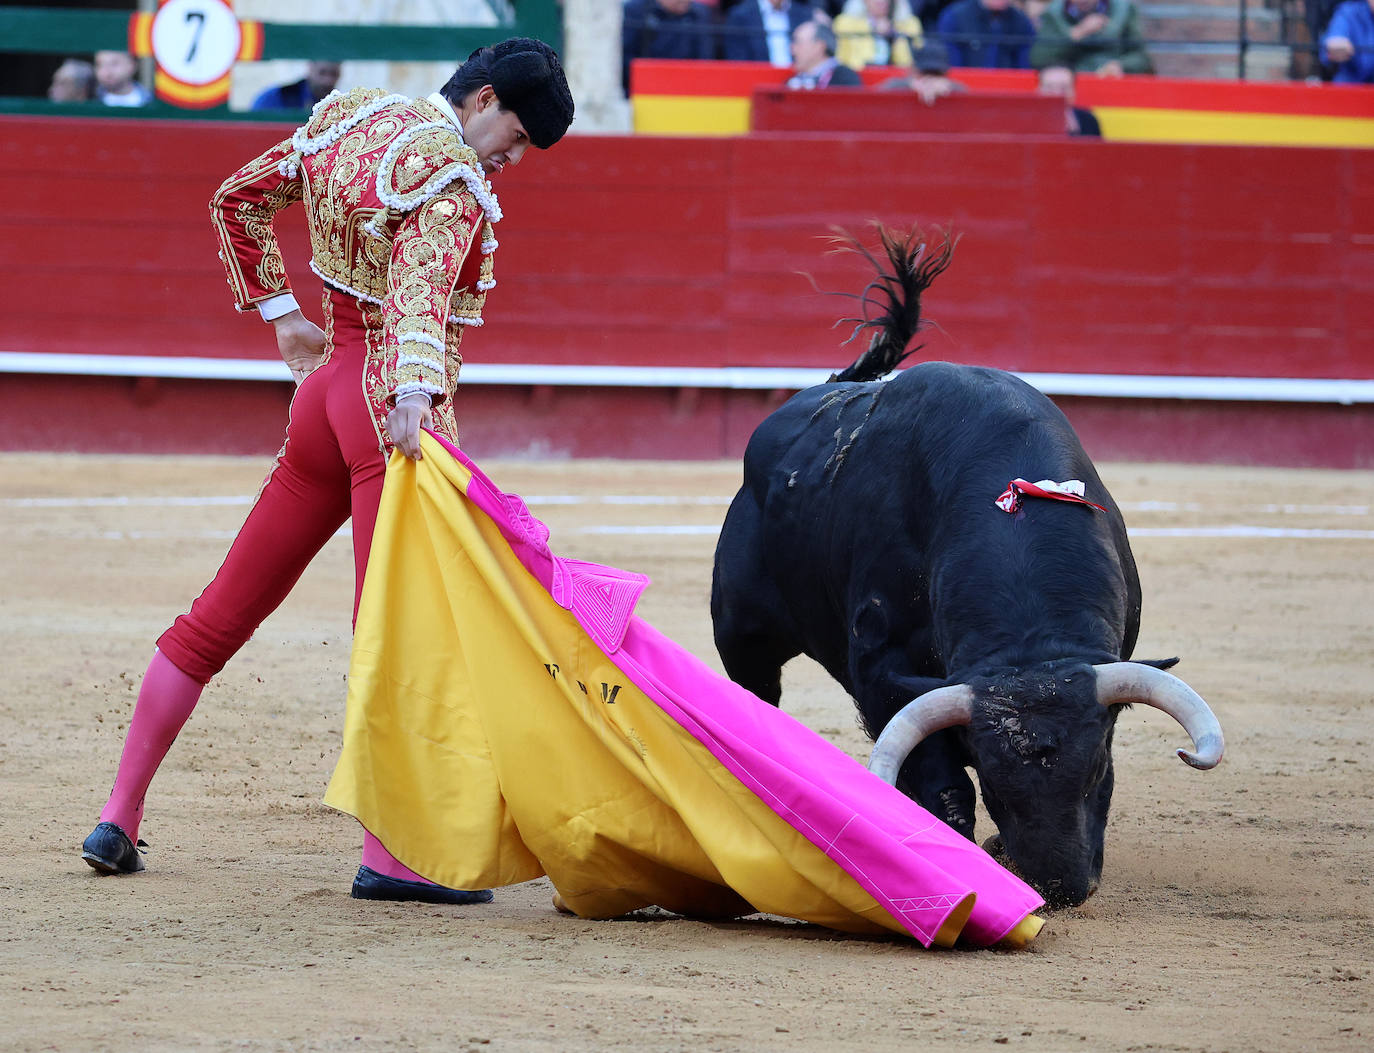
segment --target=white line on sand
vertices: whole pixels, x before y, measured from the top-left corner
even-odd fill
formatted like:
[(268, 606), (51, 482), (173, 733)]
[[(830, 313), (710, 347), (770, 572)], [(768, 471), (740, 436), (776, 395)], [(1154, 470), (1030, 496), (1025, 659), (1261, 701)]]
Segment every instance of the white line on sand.
[[(1158, 537), (1203, 539), (1216, 538), (1332, 539), (1374, 540), (1374, 530), (1360, 530), (1313, 528), (1284, 528), (1249, 525), (1227, 525), (1208, 527), (1130, 528), (1127, 533), (1134, 538), (1153, 538)], [(598, 525), (578, 528), (576, 533), (598, 535), (717, 535), (720, 527), (713, 525)]]
[[(0, 507), (30, 508), (124, 507), (196, 507), (248, 505), (255, 499), (250, 495), (163, 495), (93, 497), (0, 497)], [(572, 495), (537, 495), (523, 498), (530, 507), (599, 505), (614, 506), (681, 506), (726, 507), (732, 497), (715, 495), (630, 495), (594, 496)], [(1368, 516), (1374, 513), (1374, 506), (1361, 504), (1345, 505), (1301, 504), (1286, 503), (1233, 507), (1230, 511), (1259, 514), (1292, 515)], [(1141, 501), (1118, 503), (1121, 510), (1129, 512), (1205, 512), (1221, 507), (1194, 502)]]
[[(1128, 532), (1131, 538), (1256, 539), (1347, 540), (1374, 540), (1374, 530), (1263, 527), (1255, 525), (1236, 524), (1213, 527), (1130, 528)], [(229, 540), (237, 536), (235, 530), (170, 531), (146, 530), (110, 530), (78, 531), (58, 530), (42, 535), (48, 539), (68, 541), (92, 540)], [(610, 536), (717, 536), (721, 527), (715, 524), (651, 524), (641, 525), (597, 524), (555, 531), (555, 541), (559, 534)], [(345, 526), (334, 536), (347, 539), (351, 537), (351, 528)]]
[[(254, 499), (251, 495), (148, 495), (142, 496), (68, 497), (20, 497), (0, 498), (0, 507), (31, 508), (186, 507), (250, 505)], [(549, 495), (528, 497), (524, 499), (529, 506), (577, 506), (590, 504), (614, 506), (700, 506), (725, 507), (732, 501), (730, 496), (661, 495), (606, 495), (598, 497), (575, 495)]]
[(1266, 527), (1253, 525), (1235, 524), (1209, 527), (1162, 527), (1128, 528), (1129, 537), (1154, 538), (1170, 537), (1202, 539), (1209, 538), (1266, 538), (1291, 539), (1374, 539), (1374, 530)]

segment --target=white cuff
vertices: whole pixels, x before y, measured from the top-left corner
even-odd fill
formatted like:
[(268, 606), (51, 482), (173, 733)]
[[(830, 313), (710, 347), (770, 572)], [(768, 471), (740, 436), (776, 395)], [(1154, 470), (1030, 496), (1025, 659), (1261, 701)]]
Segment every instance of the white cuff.
[(284, 293), (259, 302), (256, 306), (264, 322), (269, 322), (300, 309), (294, 296), (290, 293)]
[(436, 396), (443, 394), (443, 389), (427, 384), (422, 381), (413, 381), (398, 386), (392, 396), (395, 402), (399, 402), (403, 398), (415, 394), (424, 394), (429, 400), (431, 407), (435, 404)]

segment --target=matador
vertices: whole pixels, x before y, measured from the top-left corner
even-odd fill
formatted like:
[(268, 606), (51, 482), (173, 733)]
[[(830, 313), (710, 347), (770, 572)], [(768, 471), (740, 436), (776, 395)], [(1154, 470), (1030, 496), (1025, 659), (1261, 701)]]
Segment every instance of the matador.
[[(531, 147), (549, 149), (573, 121), (573, 102), (558, 55), (541, 41), (517, 38), (475, 51), (439, 92), (419, 100), (368, 88), (332, 94), (316, 106), (307, 124), (229, 177), (212, 198), (211, 215), (236, 305), (274, 325), (279, 350), (297, 380), (284, 445), (215, 579), (162, 636), (141, 685), (111, 796), (81, 854), (102, 875), (144, 870), (138, 832), (150, 781), (208, 682), (284, 599), (310, 561), (351, 515), (355, 566), (355, 619), (391, 447), (418, 460), (421, 426), (457, 441), (452, 399), (461, 363), (460, 344), (465, 329), (481, 326), (485, 298), (494, 285), (495, 227), (503, 215), (489, 180)], [(439, 887), (401, 864), (365, 830), (363, 858), (351, 892), (355, 897), (449, 903), (485, 902), (491, 892)], [(297, 307), (273, 227), (275, 214), (297, 201), (304, 206), (311, 242), (311, 268), (324, 284), (324, 330), (307, 320)]]

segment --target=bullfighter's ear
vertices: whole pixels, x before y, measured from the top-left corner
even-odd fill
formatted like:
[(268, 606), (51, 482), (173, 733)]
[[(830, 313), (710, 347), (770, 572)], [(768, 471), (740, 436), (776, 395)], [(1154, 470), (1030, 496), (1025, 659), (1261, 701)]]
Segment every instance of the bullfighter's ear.
[(1133, 662), (1163, 670), (1167, 670), (1178, 664), (1180, 658), (1175, 657), (1171, 658), (1159, 660), (1132, 659)]

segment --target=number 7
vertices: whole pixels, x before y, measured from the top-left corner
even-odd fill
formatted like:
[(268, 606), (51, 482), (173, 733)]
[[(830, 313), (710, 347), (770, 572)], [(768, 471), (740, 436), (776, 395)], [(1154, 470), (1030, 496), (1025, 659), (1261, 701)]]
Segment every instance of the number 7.
[(206, 20), (206, 15), (204, 11), (191, 11), (186, 13), (185, 18), (186, 23), (196, 23), (186, 61), (188, 65), (192, 63), (196, 54), (199, 42)]

